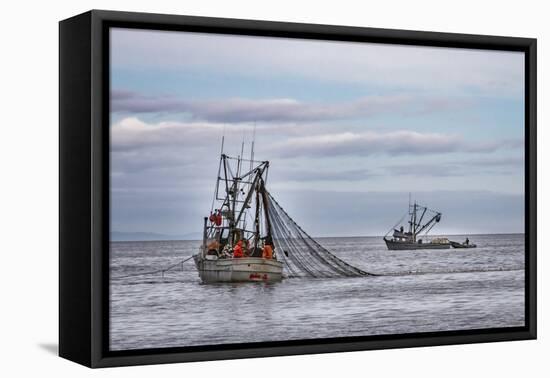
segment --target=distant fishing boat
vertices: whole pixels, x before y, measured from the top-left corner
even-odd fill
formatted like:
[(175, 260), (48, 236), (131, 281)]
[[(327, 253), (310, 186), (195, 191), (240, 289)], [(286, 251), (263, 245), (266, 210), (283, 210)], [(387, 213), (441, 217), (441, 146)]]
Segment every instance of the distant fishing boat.
[[(273, 244), (271, 225), (269, 218), (268, 194), (266, 190), (266, 182), (269, 166), (269, 161), (253, 161), (253, 143), (250, 159), (243, 159), (242, 154), (236, 158), (223, 154), (223, 142), (213, 202), (210, 216), (204, 218), (203, 233), (203, 240), (198, 254), (194, 255), (194, 261), (202, 282), (239, 282), (260, 281), (265, 282), (282, 280), (283, 264), (277, 257), (278, 252)], [(248, 163), (248, 169), (243, 168)]]
[[(436, 224), (440, 222), (442, 215), (440, 212), (432, 210), (424, 206), (419, 205), (415, 202), (411, 205), (409, 200), (409, 208), (408, 212), (383, 238), (388, 249), (391, 250), (406, 250), (429, 249), (450, 249), (451, 243), (446, 237), (439, 237), (426, 240), (427, 235)], [(408, 227), (406, 231), (402, 224), (399, 229), (396, 228), (407, 215), (409, 216)], [(387, 238), (388, 234), (393, 231), (392, 238)]]

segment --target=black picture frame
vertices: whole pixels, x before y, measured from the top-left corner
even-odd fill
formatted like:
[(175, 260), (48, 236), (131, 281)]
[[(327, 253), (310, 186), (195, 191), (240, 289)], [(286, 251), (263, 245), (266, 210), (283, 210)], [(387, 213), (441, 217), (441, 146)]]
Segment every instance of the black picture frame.
[[(304, 354), (395, 348), (532, 339), (536, 338), (536, 131), (536, 39), (478, 35), (458, 34), (260, 21), (92, 10), (83, 14), (61, 21), (59, 25), (59, 186), (59, 356), (90, 367), (100, 367)], [(117, 27), (246, 35), (429, 46), (437, 46), (510, 51), (521, 51), (525, 53), (525, 200), (525, 327), (502, 328), (324, 339), (121, 351), (108, 351), (109, 312), (109, 132), (109, 50), (108, 31), (110, 27)]]

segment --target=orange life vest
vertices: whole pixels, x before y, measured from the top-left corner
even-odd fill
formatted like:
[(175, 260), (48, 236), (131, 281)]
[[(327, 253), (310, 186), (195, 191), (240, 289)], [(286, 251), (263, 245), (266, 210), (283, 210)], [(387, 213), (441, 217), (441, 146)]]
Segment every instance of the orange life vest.
[(272, 259), (273, 251), (272, 246), (268, 244), (266, 244), (263, 249), (262, 257), (265, 259)]
[(233, 258), (239, 258), (243, 257), (242, 243), (240, 240), (234, 248)]

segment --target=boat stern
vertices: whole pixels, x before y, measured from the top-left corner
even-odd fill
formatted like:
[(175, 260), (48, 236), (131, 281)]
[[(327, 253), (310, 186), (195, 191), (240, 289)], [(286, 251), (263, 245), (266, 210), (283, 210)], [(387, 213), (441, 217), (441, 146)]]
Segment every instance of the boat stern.
[(211, 282), (273, 282), (282, 280), (283, 264), (277, 260), (254, 257), (216, 259), (204, 259), (198, 256), (195, 261), (201, 280), (206, 283)]

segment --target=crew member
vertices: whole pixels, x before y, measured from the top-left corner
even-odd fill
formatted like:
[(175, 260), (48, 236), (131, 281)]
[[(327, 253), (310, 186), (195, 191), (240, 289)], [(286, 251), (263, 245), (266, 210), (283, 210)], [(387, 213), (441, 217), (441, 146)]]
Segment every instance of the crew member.
[(271, 245), (266, 243), (263, 248), (262, 253), (262, 257), (265, 259), (272, 259), (273, 253), (273, 249)]
[(243, 256), (242, 242), (240, 239), (239, 242), (235, 245), (233, 253), (233, 257), (236, 258), (242, 258)]
[(217, 253), (220, 247), (220, 243), (216, 240), (214, 240), (208, 244), (207, 247), (207, 254), (212, 255), (217, 255)]

